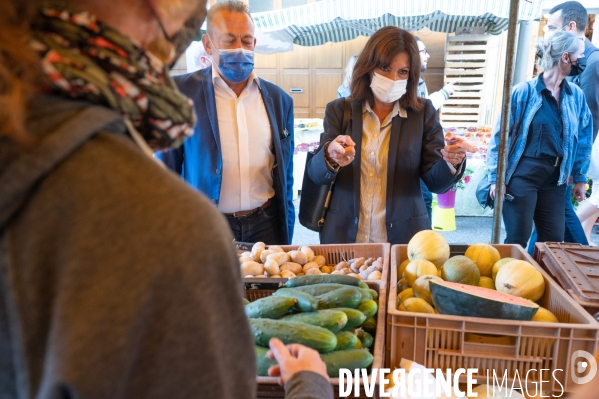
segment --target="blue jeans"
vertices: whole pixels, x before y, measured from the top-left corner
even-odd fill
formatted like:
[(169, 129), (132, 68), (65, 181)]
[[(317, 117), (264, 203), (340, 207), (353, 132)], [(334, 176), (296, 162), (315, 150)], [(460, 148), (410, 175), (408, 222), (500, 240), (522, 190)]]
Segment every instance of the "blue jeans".
[[(565, 228), (563, 242), (578, 243), (584, 245), (589, 245), (587, 238), (579, 220), (572, 206), (572, 186), (567, 186), (565, 192)], [(537, 231), (535, 227), (533, 231), (528, 247), (528, 251), (531, 256), (534, 254), (534, 248), (537, 241)]]
[(429, 218), (429, 223), (432, 223), (432, 208), (433, 196), (426, 185), (422, 179), (421, 178), (420, 183), (422, 196), (426, 207)]
[[(241, 217), (235, 217), (231, 215), (225, 215), (229, 223), (232, 232), (236, 241), (249, 243), (262, 242), (268, 245), (281, 244), (285, 243), (279, 242), (278, 231), (279, 221), (277, 217), (277, 208), (274, 203), (264, 209), (259, 209), (255, 212), (249, 215)], [(283, 219), (280, 223), (287, 223)]]

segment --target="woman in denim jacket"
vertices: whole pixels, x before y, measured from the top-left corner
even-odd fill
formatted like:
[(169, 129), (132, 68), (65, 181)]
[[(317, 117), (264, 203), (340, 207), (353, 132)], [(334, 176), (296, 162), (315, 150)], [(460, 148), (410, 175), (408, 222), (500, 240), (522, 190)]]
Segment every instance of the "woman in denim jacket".
[[(503, 217), (507, 233), (505, 243), (520, 244), (525, 249), (531, 234), (533, 219), (537, 229), (539, 242), (552, 241), (562, 242), (564, 235), (564, 197), (566, 184), (574, 182), (574, 195), (579, 201), (584, 199), (592, 140), (592, 118), (582, 90), (575, 85), (569, 83), (563, 78), (577, 71), (577, 61), (583, 54), (584, 42), (573, 33), (560, 31), (548, 37), (541, 38), (537, 46), (542, 54), (539, 66), (543, 71), (538, 77), (514, 87), (512, 95), (508, 143), (508, 157), (506, 175), (506, 201), (503, 208)], [(498, 153), (500, 120), (498, 121), (490, 144), (487, 166), (491, 184), (490, 196), (494, 199)]]

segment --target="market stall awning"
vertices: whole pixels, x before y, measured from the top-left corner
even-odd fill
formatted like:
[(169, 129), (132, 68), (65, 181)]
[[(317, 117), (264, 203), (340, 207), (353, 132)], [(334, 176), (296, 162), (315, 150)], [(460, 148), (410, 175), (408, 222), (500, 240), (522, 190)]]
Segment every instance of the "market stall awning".
[[(467, 28), (482, 27), (487, 33), (498, 34), (507, 29), (510, 3), (506, 0), (323, 0), (305, 5), (268, 12), (253, 13), (257, 33), (258, 45), (256, 51), (262, 53), (272, 53), (291, 50), (294, 44), (305, 46), (315, 46), (330, 42), (340, 42), (354, 39), (359, 36), (369, 36), (382, 27), (392, 25), (411, 31), (416, 31), (426, 27), (432, 31), (443, 32), (454, 32), (459, 28)], [(521, 1), (518, 20), (532, 20), (541, 18), (542, 0)]]

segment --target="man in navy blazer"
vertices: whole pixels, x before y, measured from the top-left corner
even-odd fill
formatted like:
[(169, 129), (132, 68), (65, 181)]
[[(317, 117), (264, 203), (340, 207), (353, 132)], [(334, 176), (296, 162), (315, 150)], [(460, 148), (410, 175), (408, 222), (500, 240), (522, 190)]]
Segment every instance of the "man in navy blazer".
[(207, 18), (208, 29), (202, 40), (208, 54), (212, 56), (213, 66), (196, 72), (173, 77), (181, 92), (193, 100), (198, 119), (194, 135), (179, 148), (159, 155), (167, 166), (179, 174), (191, 185), (206, 194), (226, 217), (237, 241), (250, 242), (262, 241), (268, 244), (291, 244), (295, 218), (293, 199), (293, 100), (281, 88), (257, 77), (253, 71), (253, 51), (255, 44), (253, 21), (246, 6), (240, 2), (217, 3), (210, 9)]

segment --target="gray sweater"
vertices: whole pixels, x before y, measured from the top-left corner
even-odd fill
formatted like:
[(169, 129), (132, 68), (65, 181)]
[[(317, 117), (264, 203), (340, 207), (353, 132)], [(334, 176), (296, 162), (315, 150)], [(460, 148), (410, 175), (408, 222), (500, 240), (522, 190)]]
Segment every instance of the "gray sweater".
[[(121, 117), (108, 109), (51, 97), (40, 97), (30, 110), (28, 129), (41, 139), (31, 148), (20, 153), (5, 140), (0, 140), (0, 398), (79, 398), (83, 399), (158, 398), (254, 398), (256, 373), (253, 342), (243, 309), (240, 271), (228, 225), (207, 199), (142, 152), (125, 133)], [(312, 384), (328, 385), (321, 376), (308, 377)]]

